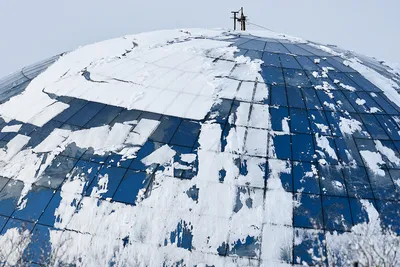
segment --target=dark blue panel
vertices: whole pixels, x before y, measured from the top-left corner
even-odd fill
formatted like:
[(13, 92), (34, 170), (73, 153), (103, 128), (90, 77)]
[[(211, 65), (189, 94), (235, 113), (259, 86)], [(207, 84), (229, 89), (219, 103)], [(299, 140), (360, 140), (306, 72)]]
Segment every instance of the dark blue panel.
[(341, 114), (334, 112), (325, 111), (325, 114), (330, 127), (331, 132), (333, 136), (342, 136), (342, 133), (339, 126), (340, 119), (339, 121), (340, 115)]
[(337, 89), (337, 86), (333, 83), (331, 79), (325, 75), (320, 73), (316, 71), (305, 71), (305, 72), (309, 78), (312, 85), (314, 87), (319, 90), (323, 89), (327, 89), (331, 90), (333, 89)]
[[(23, 259), (29, 262), (34, 262), (44, 264), (49, 263), (52, 251), (52, 247), (50, 235), (50, 231), (55, 231), (55, 229), (45, 226), (37, 224), (34, 229), (32, 233), (31, 241), (25, 250), (23, 254)], [(54, 251), (57, 253), (57, 250)]]
[(329, 72), (329, 71), (334, 69), (333, 66), (326, 61), (326, 58), (314, 57), (308, 57), (315, 62), (319, 61), (320, 62), (316, 63), (320, 68), (324, 70), (325, 73)]
[(294, 56), (286, 54), (280, 54), (280, 58), (283, 69), (284, 68), (302, 69), (302, 68), (297, 61)]
[(245, 56), (250, 58), (252, 60), (259, 59), (263, 58), (262, 57), (263, 52), (261, 51), (252, 50), (248, 50), (245, 54)]
[(336, 85), (337, 83), (338, 88), (346, 90), (352, 89), (353, 90), (360, 90), (359, 86), (350, 79), (345, 73), (337, 72), (331, 72), (333, 71), (327, 73), (327, 75), (333, 80)]
[(22, 232), (26, 231), (31, 232), (34, 226), (34, 224), (30, 222), (23, 221), (16, 219), (10, 218), (6, 224), (3, 229), (0, 233), (0, 235), (4, 235), (9, 229), (16, 228), (20, 230)]
[[(351, 211), (354, 225), (356, 225), (362, 223), (368, 223), (369, 221), (368, 214), (365, 209), (365, 208), (359, 199), (349, 198), (350, 202)], [(374, 201), (372, 200), (363, 200), (366, 201), (375, 206)]]
[(297, 86), (304, 87), (310, 87), (311, 85), (310, 81), (304, 71), (300, 70), (290, 69), (283, 69), (284, 74), (286, 83), (287, 85), (294, 86), (299, 87)]
[(250, 38), (240, 37), (236, 39), (235, 39), (234, 43), (230, 45), (232, 46), (236, 46), (236, 47), (245, 43), (248, 42), (254, 38)]
[(379, 95), (386, 100), (386, 102), (390, 103), (396, 111), (400, 113), (400, 107), (394, 103), (393, 102), (392, 100), (387, 97), (384, 93), (380, 93)]
[(325, 60), (330, 64), (337, 70), (343, 72), (355, 72), (355, 70), (343, 64), (343, 62), (344, 60), (338, 57), (329, 57)]
[(121, 107), (109, 106), (107, 105), (88, 122), (85, 126), (85, 127), (90, 128), (99, 126), (108, 125), (112, 122), (123, 109)]
[(376, 200), (377, 204), (380, 215), (382, 222), (385, 227), (390, 229), (399, 235), (400, 235), (400, 219), (399, 221), (400, 213), (400, 203), (398, 202), (384, 201)]
[[(220, 102), (216, 103), (211, 107), (211, 111), (209, 113), (207, 117), (207, 120), (214, 120), (218, 123), (222, 123), (223, 124), (227, 121), (233, 102), (232, 100), (222, 99)], [(161, 127), (161, 126), (162, 125), (158, 126)]]
[(356, 112), (352, 105), (345, 96), (342, 91), (332, 90), (331, 92), (334, 97), (334, 99), (336, 102), (337, 106), (338, 106), (340, 111), (345, 112)]
[(158, 121), (160, 120), (162, 116), (161, 114), (149, 112), (143, 111), (138, 118), (138, 121), (142, 120), (141, 119), (158, 120)]
[(52, 162), (45, 170), (42, 174), (39, 179), (35, 184), (38, 185), (52, 188), (57, 189), (65, 179), (67, 175), (73, 168), (77, 160), (59, 155)]
[(54, 129), (57, 128), (61, 127), (62, 123), (57, 121), (51, 120), (48, 122), (43, 126), (37, 129), (33, 132), (30, 135), (31, 139), (29, 141), (27, 146), (35, 147), (39, 144), (46, 138), (48, 137), (51, 132), (53, 132)]
[(375, 199), (394, 200), (398, 200), (399, 198), (398, 192), (397, 192), (392, 180), (387, 170), (382, 170), (382, 175), (374, 173), (370, 169), (366, 168), (367, 171)]
[(371, 188), (368, 176), (366, 171), (365, 168), (361, 167), (347, 167), (343, 169), (343, 172), (347, 188), (348, 194), (350, 197), (363, 198), (373, 198), (373, 194)]
[(44, 187), (34, 186), (23, 199), (26, 203), (25, 207), (21, 209), (16, 209), (12, 216), (15, 218), (33, 222), (37, 221), (42, 213), (45, 209), (52, 197), (54, 193), (53, 189), (46, 188)]
[(58, 96), (57, 95), (56, 100), (67, 104), (71, 103), (71, 102), (75, 99), (77, 98), (66, 96)]
[(314, 148), (312, 135), (302, 134), (293, 134), (292, 137), (292, 156), (293, 160), (302, 161), (313, 161), (314, 159)]
[(352, 138), (335, 138), (335, 143), (337, 150), (337, 155), (340, 160), (347, 165), (353, 165), (354, 163), (358, 166), (362, 166), (364, 165), (362, 160), (358, 152), (357, 146)]
[(5, 148), (6, 147), (8, 142), (2, 141), (0, 141), (0, 149)]
[(266, 44), (264, 48), (264, 51), (272, 52), (277, 53), (290, 53), (282, 44), (275, 42), (266, 42)]
[[(396, 147), (392, 141), (381, 140), (381, 141), (374, 141), (377, 143), (378, 146), (379, 142), (381, 143), (381, 144), (384, 148), (386, 150), (388, 149), (393, 151), (393, 153), (390, 153), (392, 157), (393, 155), (398, 159), (400, 159), (400, 156), (396, 148)], [(386, 167), (389, 168), (400, 169), (400, 163), (395, 161), (396, 160), (391, 160), (388, 156), (382, 153), (382, 158), (385, 163)]]
[(118, 154), (110, 154), (107, 158), (105, 162), (105, 165), (109, 165), (117, 167), (128, 168), (131, 164), (133, 160), (134, 159), (129, 159)]
[(289, 116), (288, 108), (284, 107), (277, 107), (279, 108), (270, 107), (271, 122), (271, 126), (272, 130), (277, 131), (283, 131), (282, 124), (282, 120), (287, 119)]
[(349, 230), (352, 226), (352, 221), (350, 208), (348, 199), (346, 198), (326, 196), (322, 196), (323, 203), (324, 221), (326, 230), (331, 230), (344, 231)]
[(198, 137), (200, 130), (201, 127), (199, 123), (193, 121), (183, 120), (179, 127), (178, 128), (171, 141), (171, 144), (179, 145), (182, 146), (193, 147)]
[(287, 86), (287, 90), (288, 103), (289, 107), (300, 108), (305, 108), (305, 103), (304, 103), (301, 91), (301, 89), (294, 87)]
[(92, 183), (93, 180), (96, 176), (101, 167), (101, 165), (97, 163), (85, 161), (83, 160), (79, 160), (76, 164), (75, 166), (69, 174), (68, 177), (65, 182), (70, 181), (79, 180), (83, 183), (84, 183), (82, 190), (84, 192), (86, 191), (88, 186)]
[[(94, 179), (88, 188), (87, 195), (91, 195), (95, 194), (104, 199), (111, 198), (114, 194), (119, 185), (127, 170), (123, 168), (109, 167), (103, 166), (98, 173), (97, 177)], [(105, 188), (103, 183), (101, 183), (102, 179), (108, 179)], [(101, 193), (96, 193), (96, 192), (105, 190), (107, 192)]]
[[(282, 184), (282, 186), (285, 190), (289, 192), (293, 192), (293, 179), (291, 171), (289, 173), (283, 172), (279, 172), (278, 174)], [(267, 180), (272, 175), (273, 178), (275, 178), (276, 173), (276, 169), (275, 171), (273, 165), (276, 164), (276, 161), (280, 161), (281, 162), (281, 160), (270, 159), (269, 161), (268, 159), (268, 171)], [(286, 164), (287, 163), (283, 163), (282, 161), (282, 164)]]
[(398, 169), (389, 169), (389, 173), (391, 177), (394, 182), (395, 188), (398, 193), (399, 195), (400, 193), (400, 182), (399, 184), (400, 178), (400, 170)]
[(322, 106), (314, 89), (312, 88), (303, 88), (302, 90), (304, 98), (304, 99), (307, 109), (322, 109)]
[(358, 73), (347, 73), (347, 74), (355, 83), (359, 85), (363, 91), (374, 92), (381, 92), (381, 90), (369, 81), (362, 75)]
[(319, 179), (316, 166), (306, 162), (294, 162), (293, 166), (294, 188), (295, 192), (299, 192), (315, 194), (320, 194), (320, 190)]
[(321, 68), (311, 60), (307, 57), (303, 56), (297, 56), (296, 58), (299, 63), (304, 70), (315, 71), (321, 71)]
[(354, 139), (356, 143), (358, 148), (360, 151), (365, 150), (372, 152), (377, 152), (377, 150), (374, 141), (369, 139), (360, 139), (356, 138)]
[(151, 180), (152, 175), (147, 173), (138, 171), (128, 170), (125, 175), (114, 196), (113, 199), (115, 201), (127, 203), (135, 205), (139, 191), (147, 188)]
[(393, 142), (395, 145), (398, 151), (400, 151), (400, 141), (393, 141)]
[(287, 43), (282, 44), (290, 51), (290, 53), (302, 56), (311, 56), (314, 55), (310, 52), (301, 48), (295, 44)]
[[(6, 141), (3, 139), (10, 133), (6, 132), (1, 132), (2, 127), (0, 127), (0, 140)], [(3, 127), (7, 125), (5, 124), (4, 124)]]
[(326, 91), (322, 90), (316, 90), (316, 92), (324, 110), (327, 110), (336, 111), (337, 107), (337, 104), (334, 99), (332, 99), (328, 93)]
[(85, 151), (86, 152), (82, 155), (81, 159), (87, 161), (99, 163), (103, 164), (104, 163), (105, 163), (109, 155), (109, 152), (107, 152), (101, 155), (100, 154), (96, 154), (93, 148), (90, 148)]
[[(59, 207), (62, 199), (60, 191), (56, 191), (56, 192), (40, 218), (39, 221), (40, 224), (48, 225), (53, 227), (56, 222), (62, 222), (62, 216), (55, 216), (56, 212), (56, 211)], [(79, 203), (81, 197), (80, 195), (76, 195), (76, 197), (69, 203), (67, 203), (71, 206), (70, 209), (75, 210), (77, 207)], [(64, 222), (62, 223), (66, 223), (68, 222)]]
[(89, 103), (77, 112), (69, 119), (66, 121), (69, 125), (70, 124), (83, 127), (87, 123), (102, 109), (106, 106), (103, 104), (95, 102), (89, 102)]
[(322, 50), (311, 46), (307, 44), (295, 44), (298, 46), (308, 51), (317, 56), (332, 56), (331, 54), (326, 52)]
[(78, 159), (85, 153), (86, 150), (87, 149), (78, 147), (75, 143), (71, 143), (65, 148), (61, 154), (61, 155)]
[(22, 191), (24, 187), (24, 183), (20, 181), (16, 180), (13, 180), (8, 183), (0, 192), (0, 214), (6, 216), (10, 216), (13, 212), (17, 205)]
[(279, 56), (276, 54), (265, 52), (263, 54), (262, 60), (264, 61), (263, 65), (268, 66), (281, 67)]
[(16, 136), (19, 134), (16, 132), (6, 132), (5, 131), (4, 136), (1, 140), (5, 142), (9, 142), (11, 140)]
[[(316, 135), (315, 134), (316, 148), (316, 157), (318, 160), (322, 159), (326, 161), (329, 164), (338, 164), (338, 160), (336, 150), (334, 139), (330, 137), (323, 137)], [(318, 142), (319, 138), (323, 138), (321, 147), (319, 146), (317, 140)], [(328, 146), (333, 150), (328, 151), (329, 148), (324, 146)], [(326, 145), (326, 141), (328, 142)]]
[(341, 170), (342, 169), (338, 166), (334, 166), (326, 165), (328, 166), (323, 166), (319, 165), (319, 171), (321, 179), (320, 178), (321, 184), (321, 189), (322, 193), (327, 195), (347, 197), (347, 195), (344, 178), (343, 178)]
[[(301, 240), (301, 243), (298, 242), (294, 242), (294, 246), (293, 250), (295, 263), (300, 264), (297, 266), (312, 266), (316, 262), (315, 257), (320, 259), (327, 258), (326, 253), (324, 233), (321, 231), (302, 229), (295, 229), (295, 240)], [(328, 266), (326, 259), (324, 266)], [(310, 254), (310, 250), (312, 251)]]
[(240, 48), (256, 50), (262, 51), (264, 48), (266, 42), (265, 41), (257, 40), (251, 40), (249, 41), (239, 45), (238, 48)]
[(234, 53), (234, 57), (236, 58), (240, 56), (244, 56), (248, 51), (247, 49), (241, 48), (239, 51), (235, 52)]
[(39, 127), (37, 127), (31, 124), (27, 123), (26, 123), (24, 124), (23, 124), (18, 132), (20, 134), (29, 136), (27, 135), (29, 135)]
[(167, 116), (163, 116), (161, 119), (159, 126), (157, 128), (154, 133), (150, 136), (150, 140), (152, 140), (158, 142), (169, 143), (171, 140), (175, 132), (180, 124), (182, 120), (178, 118), (174, 117)]
[(124, 109), (112, 122), (111, 125), (115, 124), (116, 123), (121, 123), (126, 122), (133, 121), (138, 119), (142, 112), (137, 110), (128, 110)]
[(308, 117), (307, 112), (305, 109), (298, 109), (290, 108), (290, 120), (291, 132), (302, 133), (311, 133), (311, 129), (309, 125)]
[(69, 119), (76, 113), (85, 106), (88, 102), (88, 101), (80, 99), (73, 99), (68, 105), (70, 106), (61, 113), (54, 118), (54, 120), (62, 122), (66, 122)]
[(263, 79), (265, 83), (272, 84), (284, 84), (285, 82), (283, 77), (283, 73), (281, 68), (279, 68), (268, 66), (261, 66), (261, 74)]
[(10, 180), (10, 179), (3, 177), (0, 176), (0, 192), (4, 187)]
[(284, 86), (271, 86), (271, 105), (283, 106), (287, 106), (287, 97), (286, 90)]
[(294, 227), (322, 228), (323, 224), (322, 208), (321, 199), (319, 195), (302, 194), (296, 194), (296, 199), (300, 205), (295, 205), (294, 212), (294, 216), (293, 221)]
[[(285, 160), (291, 159), (291, 150), (290, 139), (290, 135), (271, 135), (272, 141), (273, 139), (273, 144), (270, 144), (270, 146), (274, 145), (274, 149), (276, 156), (276, 158), (280, 159)], [(270, 157), (272, 157), (271, 154)]]
[(399, 113), (384, 97), (383, 98), (381, 93), (370, 93), (372, 94), (376, 94), (373, 96), (373, 100), (378, 103), (381, 108), (388, 114), (393, 115), (395, 115)]
[(323, 135), (331, 135), (331, 133), (328, 122), (323, 111), (317, 110), (308, 110), (308, 114), (311, 122), (311, 128), (313, 133), (317, 133)]
[(360, 114), (360, 116), (364, 124), (368, 131), (374, 139), (389, 139), (385, 131), (381, 126), (374, 116), (375, 115), (369, 114)]
[(397, 124), (390, 116), (386, 115), (375, 115), (376, 118), (388, 135), (392, 140), (400, 140), (400, 129)]
[(260, 249), (261, 245), (260, 242), (261, 240), (259, 236), (255, 236), (257, 237), (247, 235), (246, 239), (243, 242), (240, 238), (231, 243), (228, 247), (227, 255), (233, 256), (237, 256), (249, 258), (255, 258), (258, 256)]
[(0, 233), (1, 231), (5, 225), (8, 219), (8, 217), (2, 216), (0, 214)]
[(129, 167), (131, 169), (140, 170), (145, 171), (146, 170), (148, 166), (147, 166), (143, 163), (140, 161), (162, 146), (162, 144), (155, 142), (154, 142), (149, 141), (145, 143), (142, 148), (138, 151), (137, 156)]
[(366, 104), (370, 110), (373, 108), (375, 108), (375, 112), (373, 112), (377, 114), (381, 113), (384, 113), (384, 109), (377, 104), (375, 100), (371, 97), (369, 93), (365, 92), (357, 92), (357, 94), (361, 99), (365, 100)]

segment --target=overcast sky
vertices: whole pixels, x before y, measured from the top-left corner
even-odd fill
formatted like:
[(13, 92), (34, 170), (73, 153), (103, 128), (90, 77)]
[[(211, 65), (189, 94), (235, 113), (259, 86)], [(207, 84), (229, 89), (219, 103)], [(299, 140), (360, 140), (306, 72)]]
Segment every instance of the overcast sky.
[(341, 47), (376, 57), (389, 62), (400, 62), (399, 44), (400, 40), (400, 0), (336, 0), (332, 1), (318, 0), (259, 0), (255, 1), (221, 0), (180, 1), (174, 0), (165, 1), (109, 0), (73, 0), (63, 1), (45, 0), (21, 1), (3, 0), (0, 4), (0, 78), (22, 67), (64, 51), (70, 50), (79, 46), (119, 36), (160, 29), (200, 27), (215, 28), (231, 28), (230, 11), (244, 6), (246, 14), (253, 23), (262, 25), (280, 32), (323, 43), (335, 44)]

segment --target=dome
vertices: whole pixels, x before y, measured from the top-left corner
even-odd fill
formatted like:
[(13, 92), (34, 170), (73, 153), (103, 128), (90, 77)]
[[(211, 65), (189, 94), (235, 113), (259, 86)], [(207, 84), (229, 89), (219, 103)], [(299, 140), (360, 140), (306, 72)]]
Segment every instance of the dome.
[[(188, 29), (160, 31), (127, 36), (85, 46), (31, 66), (0, 80), (0, 261), (12, 265), (37, 264), (91, 266), (293, 266), (334, 264), (347, 267), (353, 261), (366, 262), (382, 249), (399, 241), (400, 227), (400, 73), (383, 62), (356, 53), (269, 31), (236, 32), (223, 30)], [(354, 247), (361, 244), (374, 248), (366, 256), (358, 252)]]

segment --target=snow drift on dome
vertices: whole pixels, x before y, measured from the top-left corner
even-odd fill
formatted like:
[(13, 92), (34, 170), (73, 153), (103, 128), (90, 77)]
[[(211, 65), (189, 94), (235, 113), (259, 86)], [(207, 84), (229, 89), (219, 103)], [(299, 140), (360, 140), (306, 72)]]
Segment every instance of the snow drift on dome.
[[(271, 32), (233, 32), (221, 30), (190, 29), (162, 31), (133, 35), (85, 46), (64, 55), (21, 90), (10, 81), (0, 82), (9, 99), (0, 105), (0, 261), (9, 265), (34, 263), (38, 264), (92, 266), (264, 266), (323, 265), (348, 266), (352, 261), (380, 265), (399, 262), (399, 257), (392, 248), (400, 244), (400, 201), (400, 76), (397, 70), (373, 59), (342, 50)], [(370, 249), (366, 254), (358, 253), (357, 245)]]

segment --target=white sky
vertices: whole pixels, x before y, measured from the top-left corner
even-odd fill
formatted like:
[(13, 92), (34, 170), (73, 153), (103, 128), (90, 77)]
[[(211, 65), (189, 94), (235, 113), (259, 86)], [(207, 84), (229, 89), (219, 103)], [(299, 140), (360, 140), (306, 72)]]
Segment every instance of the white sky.
[(400, 40), (400, 14), (400, 0), (336, 0), (332, 1), (316, 0), (261, 0), (253, 1), (223, 0), (179, 1), (175, 0), (163, 1), (109, 0), (74, 0), (62, 1), (46, 0), (24, 1), (9, 1), (5, 0), (0, 3), (0, 78), (22, 67), (64, 51), (70, 50), (79, 46), (119, 36), (160, 29), (175, 28), (206, 27), (233, 28), (229, 12), (244, 6), (245, 12), (252, 22), (262, 25), (280, 32), (323, 43), (335, 44), (343, 48), (354, 50), (390, 62), (400, 62), (399, 44)]

